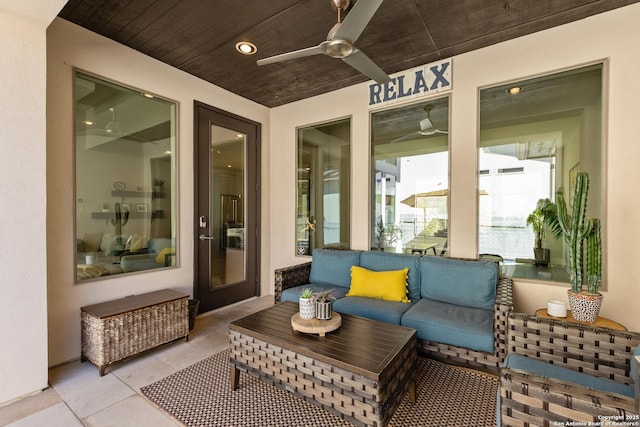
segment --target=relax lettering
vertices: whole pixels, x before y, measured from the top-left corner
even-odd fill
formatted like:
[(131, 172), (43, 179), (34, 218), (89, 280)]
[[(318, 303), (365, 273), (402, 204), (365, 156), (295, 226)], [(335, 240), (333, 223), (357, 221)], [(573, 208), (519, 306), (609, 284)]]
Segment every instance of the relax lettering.
[(447, 62), (430, 67), (429, 70), (432, 74), (433, 82), (429, 85), (422, 69), (415, 71), (413, 86), (408, 82), (405, 81), (405, 75), (399, 76), (384, 84), (371, 84), (369, 87), (369, 105), (372, 105), (427, 92), (430, 90), (435, 90), (439, 87), (444, 88), (450, 86), (450, 82), (446, 78), (445, 74), (451, 62)]

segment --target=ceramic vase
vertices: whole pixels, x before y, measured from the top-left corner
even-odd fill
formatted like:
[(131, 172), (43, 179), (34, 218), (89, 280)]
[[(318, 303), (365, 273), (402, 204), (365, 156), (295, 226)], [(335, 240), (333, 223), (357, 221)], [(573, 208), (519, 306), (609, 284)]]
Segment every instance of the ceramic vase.
[(315, 302), (315, 318), (322, 320), (327, 320), (331, 319), (332, 315), (332, 301), (328, 302)]
[(576, 320), (590, 323), (594, 323), (597, 319), (603, 298), (603, 294), (590, 294), (586, 292), (575, 293), (569, 289), (568, 294), (569, 304), (572, 316)]
[(300, 318), (307, 320), (315, 318), (315, 304), (312, 298), (299, 298), (299, 310)]

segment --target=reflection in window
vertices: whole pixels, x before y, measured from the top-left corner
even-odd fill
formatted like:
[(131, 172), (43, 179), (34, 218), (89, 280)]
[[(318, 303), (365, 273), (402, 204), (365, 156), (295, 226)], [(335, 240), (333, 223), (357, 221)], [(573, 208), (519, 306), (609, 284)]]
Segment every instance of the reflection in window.
[(330, 247), (335, 248), (350, 248), (350, 142), (351, 138), (350, 119), (343, 119), (334, 122), (298, 129), (297, 162), (297, 201), (296, 224), (296, 254), (301, 255), (311, 255), (314, 248)]
[[(556, 190), (563, 189), (568, 205), (572, 178), (578, 170), (587, 171), (590, 177), (590, 189), (587, 215), (602, 218), (602, 64), (480, 90), (480, 114), (479, 187), (487, 193), (479, 197), (479, 253), (497, 254), (504, 258), (507, 272), (515, 277), (568, 282), (570, 277), (564, 268), (568, 260), (568, 254), (563, 247), (562, 239), (554, 239), (548, 231), (542, 241), (543, 250), (534, 252), (535, 236), (527, 220), (541, 198), (555, 201)], [(516, 95), (509, 92), (514, 86), (520, 89)]]
[(449, 98), (443, 98), (373, 113), (371, 118), (372, 128), (372, 152), (373, 210), (371, 237), (372, 249), (399, 252), (445, 255), (447, 251), (448, 207), (448, 167), (449, 163), (448, 136)]
[(76, 72), (74, 98), (75, 104), (76, 266), (76, 281), (172, 266), (176, 265), (175, 182), (176, 105), (153, 95), (123, 87), (80, 72)]

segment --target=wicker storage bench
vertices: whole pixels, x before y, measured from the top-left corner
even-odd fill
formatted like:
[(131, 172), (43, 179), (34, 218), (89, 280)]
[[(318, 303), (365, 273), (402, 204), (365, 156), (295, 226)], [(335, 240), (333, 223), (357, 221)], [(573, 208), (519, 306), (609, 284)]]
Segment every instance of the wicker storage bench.
[(183, 337), (188, 339), (188, 301), (189, 295), (168, 289), (153, 292), (88, 306), (81, 308), (81, 361), (88, 360), (98, 366), (100, 376), (104, 375), (106, 366), (160, 345)]

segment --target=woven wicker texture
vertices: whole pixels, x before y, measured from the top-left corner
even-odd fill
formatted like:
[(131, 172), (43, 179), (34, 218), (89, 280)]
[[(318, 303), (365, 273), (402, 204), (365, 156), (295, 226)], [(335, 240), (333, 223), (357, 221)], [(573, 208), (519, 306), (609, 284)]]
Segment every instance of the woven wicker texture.
[[(498, 282), (494, 307), (494, 354), (487, 353), (435, 342), (418, 340), (418, 348), (420, 352), (440, 360), (461, 365), (488, 370), (497, 373), (507, 354), (507, 322), (509, 314), (513, 311), (513, 284), (511, 278), (501, 278)], [(275, 299), (276, 303), (280, 302), (281, 296), (283, 290), (309, 283), (309, 275), (311, 267), (311, 262), (275, 270)]]
[[(633, 384), (630, 374), (630, 363), (633, 352), (640, 342), (640, 334), (600, 328), (592, 328), (513, 312), (509, 319), (508, 330), (509, 351), (591, 375), (610, 379), (625, 384)], [(628, 425), (638, 425), (638, 413), (634, 411), (634, 400), (625, 396), (588, 389), (569, 382), (552, 380), (511, 369), (502, 369), (501, 374), (501, 413), (503, 426), (531, 426), (564, 425), (568, 421), (591, 423), (598, 426), (607, 424), (602, 420), (602, 416), (614, 416), (613, 421), (633, 423)]]
[[(257, 426), (285, 427), (296, 426), (353, 426), (349, 422), (291, 394), (250, 375), (241, 375), (238, 389), (232, 392), (229, 385), (229, 350), (214, 355), (179, 372), (141, 389), (143, 395), (176, 420), (186, 426), (214, 426), (218, 427)], [(417, 401), (413, 405), (406, 395), (388, 425), (392, 427), (421, 426), (425, 427), (438, 426), (482, 427), (495, 425), (495, 407), (498, 381), (497, 377), (466, 369), (454, 367), (424, 358), (418, 358), (416, 371), (417, 389)]]
[(100, 368), (100, 375), (104, 375), (104, 368), (110, 364), (149, 349), (188, 335), (188, 297), (179, 299), (170, 301), (104, 318), (96, 318), (85, 312), (81, 311), (81, 325), (82, 355)]
[(232, 347), (231, 351), (232, 363), (240, 369), (260, 378), (275, 386), (291, 392), (302, 398), (309, 399), (315, 404), (358, 425), (370, 425), (375, 426), (386, 425), (408, 389), (414, 372), (417, 355), (414, 338), (403, 348), (377, 380), (365, 377), (280, 347), (231, 330), (230, 335)]

